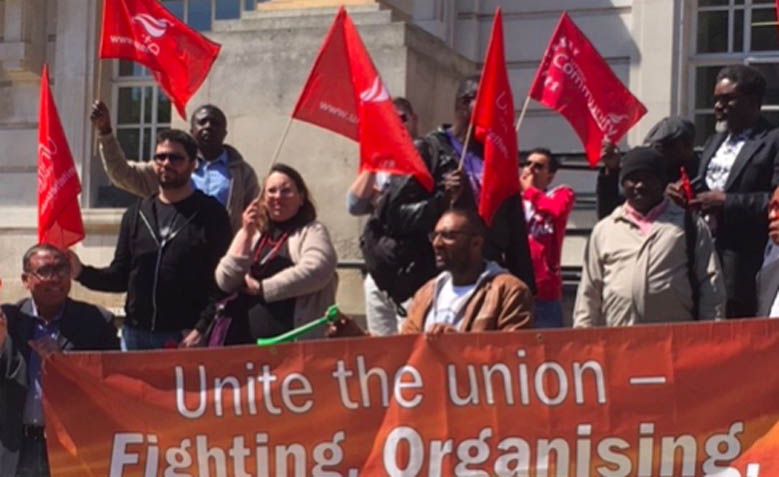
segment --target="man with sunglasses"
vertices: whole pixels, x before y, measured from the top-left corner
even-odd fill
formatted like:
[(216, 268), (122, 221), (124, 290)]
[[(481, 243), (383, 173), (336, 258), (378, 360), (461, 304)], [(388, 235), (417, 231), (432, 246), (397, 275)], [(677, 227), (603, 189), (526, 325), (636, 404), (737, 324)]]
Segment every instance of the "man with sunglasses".
[(220, 296), (213, 277), (216, 265), (228, 248), (232, 235), (229, 219), (223, 206), (216, 199), (192, 188), (191, 176), (196, 167), (197, 145), (193, 138), (183, 131), (172, 129), (158, 133), (153, 165), (158, 184), (158, 193), (139, 201), (127, 210), (122, 219), (114, 260), (105, 268), (83, 266), (75, 254), (70, 254), (73, 275), (81, 284), (93, 290), (112, 292), (127, 292), (125, 308), (126, 317), (122, 332), (123, 350), (148, 349), (198, 345), (210, 320), (209, 309)]
[(755, 277), (762, 264), (763, 253), (768, 235), (768, 217), (767, 208), (773, 191), (779, 183), (779, 131), (760, 114), (767, 83), (760, 70), (744, 65), (729, 65), (719, 71), (714, 88), (713, 105), (715, 120), (715, 134), (708, 139), (701, 155), (701, 165), (697, 181), (703, 189), (689, 203), (706, 217), (712, 232), (723, 269), (728, 298), (726, 314), (728, 318), (755, 316), (757, 299)]
[[(230, 217), (233, 231), (240, 229), (243, 210), (259, 195), (259, 183), (254, 169), (247, 163), (236, 149), (224, 142), (227, 132), (227, 121), (223, 112), (215, 105), (202, 105), (192, 114), (190, 122), (190, 133), (194, 138), (198, 145), (196, 166), (191, 176), (193, 188), (217, 199), (226, 209)], [(117, 138), (112, 131), (110, 116), (107, 106), (101, 101), (97, 100), (92, 106), (90, 118), (99, 135), (100, 154), (106, 174), (115, 186), (141, 197), (147, 197), (157, 192), (158, 179), (152, 162), (128, 161)]]
[(554, 157), (548, 148), (535, 148), (528, 152), (520, 174), (520, 182), (523, 193), (523, 202), (527, 224), (528, 238), (537, 288), (535, 321), (537, 328), (558, 328), (563, 326), (562, 297), (562, 280), (560, 262), (567, 221), (574, 202), (574, 192), (570, 187), (562, 185), (549, 189), (560, 163), (558, 158)]
[(13, 305), (3, 305), (0, 314), (0, 473), (4, 476), (49, 476), (44, 427), (41, 386), (41, 358), (31, 347), (30, 342), (48, 350), (103, 350), (118, 349), (119, 343), (112, 315), (102, 308), (68, 298), (71, 285), (70, 267), (66, 255), (54, 246), (43, 244), (31, 247), (23, 257), (22, 283), (31, 296)]
[[(473, 209), (451, 209), (443, 213), (429, 237), (434, 251), (435, 263), (440, 273), (431, 279), (414, 294), (408, 314), (401, 327), (401, 334), (425, 333), (436, 334), (452, 332), (511, 331), (533, 327), (533, 296), (527, 285), (496, 263), (485, 258), (483, 252), (486, 231), (481, 219)], [(344, 316), (331, 325), (327, 333), (329, 337), (358, 336), (366, 334), (350, 319)]]

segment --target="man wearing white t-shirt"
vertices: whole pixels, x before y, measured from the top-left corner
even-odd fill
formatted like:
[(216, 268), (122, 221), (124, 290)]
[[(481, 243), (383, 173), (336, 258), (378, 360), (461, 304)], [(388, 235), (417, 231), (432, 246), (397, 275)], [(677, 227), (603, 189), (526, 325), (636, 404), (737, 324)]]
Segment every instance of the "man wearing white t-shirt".
[(716, 133), (708, 139), (701, 157), (701, 164), (696, 182), (701, 190), (689, 204), (699, 209), (709, 224), (722, 265), (727, 294), (726, 317), (731, 318), (755, 316), (756, 295), (755, 276), (761, 266), (767, 235), (767, 208), (772, 191), (779, 183), (779, 131), (759, 114), (766, 89), (766, 80), (757, 69), (743, 65), (728, 65), (718, 73), (714, 90), (713, 105), (716, 122)]
[[(476, 212), (470, 209), (454, 209), (443, 213), (430, 237), (434, 251), (436, 263), (441, 272), (418, 290), (412, 300), (408, 315), (401, 327), (401, 334), (425, 333), (436, 334), (449, 332), (510, 331), (533, 327), (533, 295), (526, 284), (494, 262), (485, 260), (482, 253), (484, 242), (485, 227)], [(328, 331), (328, 336), (357, 336), (366, 334), (351, 320), (343, 316), (339, 321), (333, 324)]]

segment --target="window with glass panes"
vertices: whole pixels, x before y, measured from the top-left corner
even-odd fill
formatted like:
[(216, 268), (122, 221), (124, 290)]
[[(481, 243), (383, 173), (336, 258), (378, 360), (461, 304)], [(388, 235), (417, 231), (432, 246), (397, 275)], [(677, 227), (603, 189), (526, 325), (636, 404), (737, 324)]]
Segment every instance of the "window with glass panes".
[(763, 113), (773, 124), (779, 124), (779, 58), (779, 34), (775, 0), (698, 0), (693, 50), (691, 61), (692, 95), (694, 117), (697, 131), (696, 144), (701, 145), (714, 130), (714, 122), (712, 99), (717, 72), (725, 65), (741, 63), (750, 65), (762, 71), (768, 81), (768, 89), (764, 102)]
[[(118, 59), (114, 64), (112, 79), (113, 100), (112, 111), (116, 136), (128, 158), (132, 160), (149, 160), (153, 154), (156, 134), (160, 131), (170, 128), (171, 118), (173, 111), (169, 100), (156, 84), (148, 69), (138, 64)], [(264, 0), (162, 0), (162, 4), (176, 16), (198, 31), (210, 31), (215, 20), (226, 20), (240, 18), (241, 9), (251, 11)], [(106, 191), (99, 192), (96, 206), (111, 205), (120, 205), (116, 195)]]

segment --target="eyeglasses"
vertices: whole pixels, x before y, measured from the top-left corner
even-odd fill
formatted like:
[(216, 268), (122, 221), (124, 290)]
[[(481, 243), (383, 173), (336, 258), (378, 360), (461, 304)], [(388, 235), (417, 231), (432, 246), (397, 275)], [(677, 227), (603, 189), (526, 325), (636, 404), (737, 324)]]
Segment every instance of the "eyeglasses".
[(453, 242), (458, 235), (467, 236), (473, 236), (474, 234), (470, 232), (465, 231), (451, 230), (441, 230), (439, 231), (434, 231), (428, 234), (428, 238), (430, 242), (433, 242), (440, 236), (443, 241), (448, 242)]
[(39, 279), (43, 279), (64, 278), (69, 274), (69, 266), (66, 264), (58, 264), (54, 265), (45, 265), (35, 270), (27, 272)]
[(174, 153), (156, 153), (153, 157), (153, 161), (161, 163), (167, 160), (173, 164), (177, 164), (185, 160), (187, 158), (182, 155)]

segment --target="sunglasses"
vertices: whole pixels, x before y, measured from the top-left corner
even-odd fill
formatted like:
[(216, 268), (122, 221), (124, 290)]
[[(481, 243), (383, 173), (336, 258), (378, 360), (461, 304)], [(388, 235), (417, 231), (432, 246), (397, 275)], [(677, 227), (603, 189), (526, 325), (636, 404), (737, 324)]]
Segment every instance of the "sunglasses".
[(180, 163), (186, 159), (186, 157), (182, 155), (173, 153), (158, 153), (153, 155), (153, 161), (161, 163), (167, 160), (172, 164), (176, 164)]
[(523, 162), (522, 167), (529, 167), (533, 170), (537, 172), (544, 170), (545, 166), (545, 164), (529, 161), (528, 161), (524, 163)]

